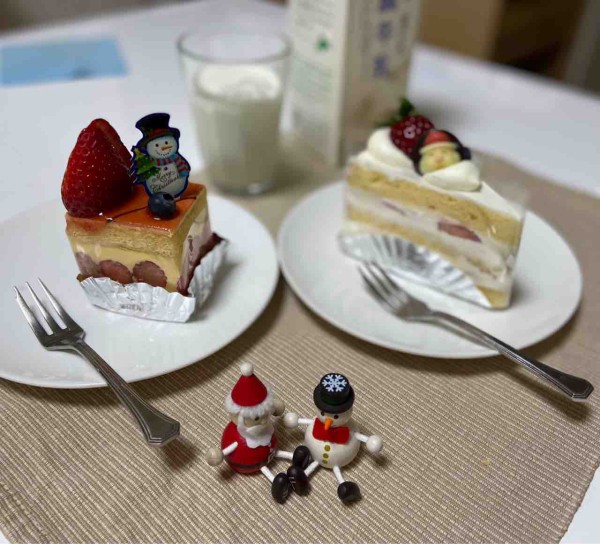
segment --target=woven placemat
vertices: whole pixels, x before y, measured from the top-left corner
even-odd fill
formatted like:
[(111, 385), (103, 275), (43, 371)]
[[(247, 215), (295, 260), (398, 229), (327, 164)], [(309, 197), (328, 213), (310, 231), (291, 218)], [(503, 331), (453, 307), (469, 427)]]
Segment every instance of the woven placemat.
[[(573, 404), (524, 371), (500, 358), (464, 361), (428, 359), (385, 350), (344, 335), (306, 310), (282, 281), (265, 313), (244, 335), (207, 360), (177, 372), (134, 385), (142, 395), (183, 423), (183, 439), (159, 450), (148, 449), (109, 390), (46, 390), (0, 381), (0, 527), (11, 542), (296, 542), (447, 541), (528, 542), (558, 541), (565, 532), (588, 487), (600, 458), (600, 396), (597, 391), (586, 404)], [(290, 408), (308, 417), (314, 413), (310, 395), (319, 376), (332, 369), (349, 375), (356, 391), (355, 419), (366, 432), (382, 434), (386, 447), (379, 460), (363, 452), (345, 474), (360, 485), (364, 500), (351, 507), (342, 506), (336, 495), (336, 483), (330, 471), (320, 470), (314, 475), (312, 493), (306, 497), (292, 496), (284, 506), (273, 502), (264, 476), (241, 476), (224, 467), (210, 468), (203, 459), (207, 449), (217, 444), (227, 419), (222, 400), (238, 378), (241, 361), (253, 362), (261, 379), (271, 384)], [(500, 179), (515, 179), (530, 190), (530, 207), (559, 229), (577, 252), (585, 280), (583, 305), (569, 324), (549, 339), (527, 350), (531, 355), (600, 385), (600, 298), (599, 201), (532, 177), (501, 161), (490, 159), (486, 168)], [(293, 170), (288, 185), (257, 199), (239, 201), (261, 217), (273, 232), (295, 199), (315, 186)], [(302, 440), (301, 432), (280, 431), (282, 447), (290, 449)], [(539, 274), (554, 263), (539, 263)], [(281, 460), (275, 468), (287, 468)]]

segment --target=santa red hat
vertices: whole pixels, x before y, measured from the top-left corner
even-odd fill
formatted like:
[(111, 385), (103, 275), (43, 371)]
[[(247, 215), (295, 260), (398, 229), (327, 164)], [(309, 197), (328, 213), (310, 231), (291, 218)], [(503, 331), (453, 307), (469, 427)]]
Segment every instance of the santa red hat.
[(450, 134), (445, 131), (433, 129), (427, 133), (422, 142), (419, 150), (421, 154), (432, 149), (439, 147), (449, 147), (456, 148), (457, 144)]
[(254, 373), (254, 369), (252, 363), (243, 363), (240, 368), (242, 374), (225, 401), (226, 410), (230, 413), (235, 414), (240, 414), (244, 417), (249, 418), (263, 417), (262, 416), (273, 413), (273, 396), (271, 391)]

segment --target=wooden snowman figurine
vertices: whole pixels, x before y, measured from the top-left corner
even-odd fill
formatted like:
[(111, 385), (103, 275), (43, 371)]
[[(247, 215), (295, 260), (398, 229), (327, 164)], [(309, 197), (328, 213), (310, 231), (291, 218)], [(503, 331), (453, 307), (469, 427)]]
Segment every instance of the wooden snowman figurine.
[[(360, 489), (356, 483), (344, 480), (340, 468), (353, 461), (359, 451), (361, 442), (366, 443), (367, 450), (374, 454), (379, 453), (383, 447), (382, 437), (375, 435), (367, 436), (358, 432), (355, 423), (351, 420), (355, 395), (352, 387), (344, 374), (330, 373), (322, 377), (314, 392), (314, 403), (320, 411), (316, 418), (312, 419), (299, 418), (296, 413), (287, 413), (284, 418), (284, 425), (289, 428), (295, 428), (299, 425), (307, 425), (304, 445), (297, 448), (294, 453), (292, 466), (288, 470), (288, 475), (293, 484), (298, 479), (302, 481), (320, 466), (331, 469), (338, 482), (337, 494), (345, 505), (361, 498)], [(313, 460), (304, 470), (303, 465), (309, 452)]]
[(303, 473), (293, 485), (286, 473), (273, 474), (267, 465), (275, 458), (291, 460), (295, 466), (306, 468), (310, 460), (308, 454), (302, 459), (297, 455), (278, 449), (273, 418), (282, 414), (285, 409), (284, 403), (273, 396), (271, 390), (254, 373), (253, 364), (243, 363), (240, 369), (242, 375), (226, 398), (225, 407), (231, 418), (222, 435), (221, 448), (209, 448), (206, 458), (209, 465), (216, 466), (225, 460), (234, 471), (244, 474), (260, 472), (271, 482), (271, 494), (278, 503), (284, 503), (293, 489), (301, 494), (308, 489), (308, 478)]

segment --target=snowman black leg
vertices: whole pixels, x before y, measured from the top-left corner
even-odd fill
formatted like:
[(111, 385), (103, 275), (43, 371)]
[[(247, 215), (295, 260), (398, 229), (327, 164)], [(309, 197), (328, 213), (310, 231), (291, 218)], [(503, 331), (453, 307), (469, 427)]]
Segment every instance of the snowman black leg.
[(271, 483), (271, 493), (276, 502), (283, 504), (289, 496), (292, 490), (292, 485), (286, 473), (280, 473), (274, 476), (270, 469), (265, 466), (263, 466), (260, 470)]
[(360, 487), (354, 482), (345, 481), (343, 477), (339, 466), (333, 466), (333, 472), (338, 484), (337, 494), (340, 499), (345, 505), (357, 501), (361, 498)]
[(293, 460), (293, 465), (301, 467), (303, 470), (307, 468), (310, 463), (312, 459), (309, 449), (305, 445), (301, 445), (296, 447), (293, 453), (292, 462)]
[(310, 490), (310, 485), (308, 479), (309, 472), (306, 471), (311, 460), (310, 452), (306, 446), (298, 446), (294, 451), (292, 458), (292, 466), (288, 467), (287, 474), (295, 492), (300, 495), (306, 495)]
[(307, 473), (301, 466), (295, 465), (291, 465), (287, 471), (287, 475), (292, 485), (295, 492), (299, 495), (304, 495), (308, 494), (310, 490), (310, 486)]

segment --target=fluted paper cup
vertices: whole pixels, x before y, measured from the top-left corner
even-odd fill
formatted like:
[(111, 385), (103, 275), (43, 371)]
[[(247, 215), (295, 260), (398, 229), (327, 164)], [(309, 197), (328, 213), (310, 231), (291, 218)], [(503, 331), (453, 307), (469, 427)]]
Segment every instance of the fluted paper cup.
[(347, 255), (363, 262), (372, 262), (378, 264), (393, 276), (431, 287), (451, 295), (488, 308), (492, 307), (489, 301), (477, 287), (471, 278), (439, 255), (424, 247), (398, 237), (380, 234), (354, 233), (341, 233), (338, 238), (342, 251)]
[(184, 322), (188, 321), (196, 309), (201, 307), (212, 291), (217, 273), (225, 257), (228, 245), (228, 240), (223, 240), (203, 257), (200, 263), (195, 269), (189, 288), (190, 296), (185, 296), (177, 292), (170, 292), (161, 287), (154, 287), (146, 283), (138, 282), (124, 285), (107, 278), (85, 278), (80, 284), (91, 302), (98, 307), (121, 314), (148, 319), (173, 322)]

